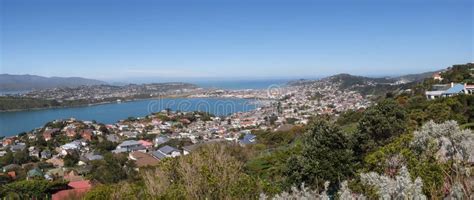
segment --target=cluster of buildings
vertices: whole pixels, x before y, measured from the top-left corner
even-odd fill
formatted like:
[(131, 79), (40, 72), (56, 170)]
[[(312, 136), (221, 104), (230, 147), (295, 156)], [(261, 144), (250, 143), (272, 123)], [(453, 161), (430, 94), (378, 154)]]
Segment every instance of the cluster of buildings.
[(30, 91), (19, 95), (30, 98), (44, 99), (61, 101), (84, 100), (104, 100), (111, 99), (148, 98), (163, 96), (190, 94), (195, 94), (193, 93), (203, 90), (195, 85), (184, 83), (158, 83), (156, 84), (143, 84), (139, 85), (133, 84), (122, 86), (102, 85), (82, 86), (71, 88), (65, 87)]
[[(307, 124), (313, 115), (318, 114), (336, 115), (341, 112), (350, 109), (356, 110), (370, 106), (370, 101), (355, 91), (340, 91), (337, 86), (328, 81), (319, 81), (301, 85), (282, 87), (275, 90), (256, 90), (224, 92), (229, 97), (253, 97), (257, 101), (263, 101), (258, 108), (247, 112), (239, 112), (226, 116), (213, 116), (206, 113), (196, 112), (180, 112), (165, 110), (140, 118), (123, 120), (113, 124), (100, 124), (95, 122), (72, 119), (54, 121), (41, 128), (36, 129), (23, 135), (4, 138), (0, 150), (0, 158), (12, 152), (24, 152), (28, 154), (30, 162), (19, 165), (13, 164), (2, 166), (3, 173), (15, 179), (15, 172), (19, 170), (26, 170), (26, 178), (41, 177), (48, 180), (54, 180), (61, 179), (70, 181), (71, 186), (70, 190), (83, 190), (90, 187), (90, 182), (84, 177), (91, 171), (91, 162), (104, 159), (103, 151), (99, 151), (97, 144), (105, 142), (112, 144), (114, 148), (109, 153), (118, 154), (126, 154), (129, 160), (134, 160), (138, 171), (141, 167), (158, 165), (161, 160), (186, 155), (191, 153), (204, 144), (216, 142), (228, 142), (238, 144), (243, 146), (255, 143), (259, 137), (253, 134), (255, 130), (288, 130), (294, 126)], [(77, 155), (78, 159), (73, 166), (66, 166), (65, 159), (68, 155)], [(42, 167), (37, 163), (49, 163), (49, 167)], [(211, 95), (211, 93), (201, 93), (201, 95)]]

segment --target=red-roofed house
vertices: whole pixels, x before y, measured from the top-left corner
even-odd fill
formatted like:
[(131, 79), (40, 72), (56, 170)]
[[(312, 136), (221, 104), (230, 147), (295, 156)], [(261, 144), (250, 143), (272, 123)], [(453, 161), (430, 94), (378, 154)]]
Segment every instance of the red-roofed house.
[(92, 139), (93, 134), (91, 129), (86, 129), (82, 131), (81, 136), (82, 138), (88, 141), (91, 141)]
[(43, 137), (45, 141), (48, 141), (52, 139), (53, 138), (53, 134), (59, 131), (59, 129), (57, 128), (53, 128), (55, 129), (49, 129), (44, 131), (43, 133)]
[(440, 72), (437, 72), (433, 74), (432, 77), (435, 81), (436, 80), (442, 81), (443, 79)]
[(6, 175), (13, 179), (16, 179), (16, 172), (15, 171), (11, 171), (9, 172), (5, 173), (7, 174), (3, 173), (0, 173), (0, 175)]
[(43, 134), (43, 137), (45, 141), (48, 141), (52, 139), (52, 133), (50, 132), (45, 131)]
[(2, 143), (3, 143), (3, 146), (7, 146), (13, 144), (14, 140), (13, 138), (5, 138)]
[(52, 200), (58, 200), (67, 199), (71, 199), (72, 197), (76, 197), (78, 198), (83, 196), (86, 192), (92, 188), (90, 181), (86, 180), (84, 181), (77, 181), (71, 182), (67, 185), (72, 189), (63, 190), (56, 193), (52, 195)]
[(67, 128), (66, 130), (66, 134), (68, 137), (72, 137), (71, 138), (76, 136), (76, 132), (74, 128)]
[(153, 143), (145, 140), (139, 140), (138, 142), (142, 144), (142, 146), (146, 147), (147, 149), (153, 147)]

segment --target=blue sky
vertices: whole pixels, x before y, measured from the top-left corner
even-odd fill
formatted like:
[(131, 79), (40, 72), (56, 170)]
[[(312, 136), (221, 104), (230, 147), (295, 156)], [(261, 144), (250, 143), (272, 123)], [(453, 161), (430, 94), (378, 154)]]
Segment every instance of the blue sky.
[(468, 0), (425, 1), (421, 0), (385, 1), (366, 0), (358, 1), (305, 1), (291, 0), (285, 1), (245, 0), (197, 1), (171, 0), (167, 1), (135, 0), (0, 0), (1, 33), (0, 56), (0, 73), (21, 74), (32, 74), (48, 76), (77, 76), (109, 80), (127, 80), (158, 77), (170, 79), (203, 78), (307, 78), (324, 76), (343, 72), (362, 75), (389, 75), (421, 72), (443, 68), (449, 65), (473, 61), (473, 17), (473, 2)]

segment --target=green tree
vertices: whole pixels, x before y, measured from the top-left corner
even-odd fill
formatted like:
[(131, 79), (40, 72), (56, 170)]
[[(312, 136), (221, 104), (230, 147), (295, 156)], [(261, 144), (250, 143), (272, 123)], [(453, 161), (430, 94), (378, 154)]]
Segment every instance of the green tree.
[(355, 153), (360, 156), (375, 149), (376, 148), (389, 143), (395, 138), (402, 134), (407, 130), (408, 122), (408, 118), (405, 110), (401, 107), (393, 100), (385, 100), (374, 106), (369, 108), (364, 114), (358, 125), (358, 131), (356, 135)]
[(134, 170), (135, 166), (133, 161), (129, 161), (126, 154), (118, 154), (106, 153), (103, 160), (97, 160), (92, 162), (92, 171), (89, 175), (90, 178), (98, 181), (102, 183), (116, 183), (120, 181), (128, 178), (132, 180), (136, 175), (136, 171)]
[(13, 160), (14, 162), (14, 157), (12, 152), (9, 150), (7, 150), (7, 152), (4, 156), (0, 158), (0, 165), (3, 166), (14, 163)]
[(338, 126), (331, 123), (325, 120), (317, 120), (303, 138), (303, 147), (302, 154), (298, 156), (288, 159), (287, 167), (288, 182), (292, 185), (299, 185), (304, 182), (305, 183), (316, 188), (323, 188), (324, 181), (330, 181), (333, 191), (337, 187), (341, 181), (353, 176), (355, 170), (353, 153), (348, 139)]
[(0, 186), (0, 196), (5, 198), (10, 197), (14, 199), (46, 199), (50, 198), (51, 194), (56, 191), (62, 189), (67, 189), (67, 182), (61, 181), (56, 181), (52, 182), (44, 180), (25, 180), (23, 181), (19, 181), (4, 185)]
[(74, 167), (79, 161), (79, 156), (77, 152), (73, 151), (69, 152), (68, 153), (63, 159), (65, 168), (66, 167)]
[(449, 106), (443, 103), (436, 103), (428, 106), (426, 113), (428, 114), (428, 119), (430, 119), (438, 123), (440, 123), (448, 120), (449, 119), (450, 119), (451, 114), (451, 110)]
[(22, 165), (20, 164), (24, 164), (30, 161), (31, 159), (29, 155), (28, 150), (25, 148), (24, 150), (16, 152), (13, 155), (13, 162), (11, 163)]

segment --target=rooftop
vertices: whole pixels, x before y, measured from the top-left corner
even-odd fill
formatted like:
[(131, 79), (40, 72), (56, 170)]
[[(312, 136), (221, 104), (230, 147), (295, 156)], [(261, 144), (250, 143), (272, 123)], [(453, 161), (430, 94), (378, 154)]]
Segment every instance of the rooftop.
[(162, 147), (158, 150), (164, 153), (165, 154), (169, 154), (174, 151), (179, 151), (179, 150), (173, 147), (167, 145)]
[(463, 84), (457, 84), (455, 85), (444, 92), (443, 94), (457, 94), (461, 92), (465, 89)]

